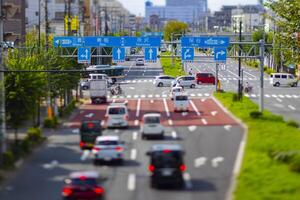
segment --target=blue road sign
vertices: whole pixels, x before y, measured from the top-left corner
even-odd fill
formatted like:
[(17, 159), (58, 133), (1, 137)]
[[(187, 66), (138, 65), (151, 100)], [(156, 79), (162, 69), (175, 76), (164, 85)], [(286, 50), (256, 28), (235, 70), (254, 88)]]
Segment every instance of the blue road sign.
[(113, 58), (113, 60), (118, 62), (126, 60), (125, 59), (125, 48), (121, 47), (114, 47), (112, 52)]
[(59, 46), (63, 48), (74, 47), (79, 47), (83, 46), (83, 38), (81, 37), (54, 37), (53, 41), (54, 43), (54, 47), (58, 47)]
[(214, 60), (217, 62), (226, 62), (227, 52), (226, 48), (214, 48)]
[(145, 37), (152, 36), (156, 36), (163, 37), (163, 32), (142, 32), (142, 36)]
[(78, 48), (78, 63), (90, 63), (91, 61), (91, 49), (89, 48)]
[(220, 37), (214, 36), (210, 37), (208, 36), (204, 36), (202, 37), (182, 37), (181, 40), (181, 46), (184, 47), (198, 47), (202, 48), (202, 47), (206, 48), (219, 47), (228, 47), (229, 45), (229, 37)]
[(194, 59), (194, 48), (192, 47), (183, 47), (181, 51), (182, 62), (183, 61), (193, 61)]
[(155, 47), (147, 47), (145, 48), (144, 49), (144, 53), (145, 61), (148, 62), (156, 62), (157, 60), (157, 48)]

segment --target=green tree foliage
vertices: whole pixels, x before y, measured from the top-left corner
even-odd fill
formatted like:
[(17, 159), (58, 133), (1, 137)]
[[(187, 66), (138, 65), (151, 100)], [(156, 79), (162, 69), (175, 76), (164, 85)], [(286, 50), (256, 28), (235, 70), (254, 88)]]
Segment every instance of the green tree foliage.
[(176, 21), (170, 21), (165, 25), (164, 30), (164, 39), (167, 41), (171, 41), (173, 36), (173, 40), (177, 39), (181, 37), (180, 34), (185, 34), (188, 30), (188, 24), (182, 22)]

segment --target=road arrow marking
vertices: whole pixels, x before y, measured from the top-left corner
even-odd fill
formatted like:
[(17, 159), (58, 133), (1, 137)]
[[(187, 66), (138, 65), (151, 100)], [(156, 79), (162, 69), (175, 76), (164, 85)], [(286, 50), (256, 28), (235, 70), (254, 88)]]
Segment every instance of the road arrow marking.
[(94, 115), (94, 113), (90, 113), (84, 116), (87, 118), (92, 118)]
[(195, 168), (200, 168), (203, 164), (204, 166), (207, 160), (207, 158), (205, 157), (198, 157), (200, 158), (196, 158), (194, 161), (194, 164)]
[(59, 164), (57, 160), (54, 160), (49, 163), (44, 164), (43, 166), (45, 169), (49, 169), (50, 170), (57, 166)]
[(197, 126), (189, 126), (188, 129), (190, 132), (194, 132), (197, 128)]
[(219, 112), (215, 111), (213, 111), (211, 112), (212, 116), (214, 116)]
[(212, 158), (211, 163), (214, 168), (216, 168), (220, 165), (218, 164), (224, 161), (224, 158), (222, 157), (217, 157), (213, 159)]
[(224, 128), (225, 130), (230, 131), (230, 129), (233, 127), (230, 125), (225, 125)]

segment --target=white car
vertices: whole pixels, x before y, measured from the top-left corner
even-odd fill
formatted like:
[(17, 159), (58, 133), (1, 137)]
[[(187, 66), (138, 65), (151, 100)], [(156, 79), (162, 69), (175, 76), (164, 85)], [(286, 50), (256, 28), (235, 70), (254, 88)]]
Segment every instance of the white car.
[(276, 87), (282, 86), (286, 86), (297, 87), (298, 83), (297, 77), (296, 79), (292, 74), (286, 73), (272, 73), (270, 77), (270, 84), (271, 84)]
[(173, 103), (174, 103), (174, 111), (177, 112), (184, 112), (184, 111), (188, 112), (189, 110), (189, 102), (188, 95), (183, 93), (180, 93), (175, 95)]
[(154, 81), (154, 85), (158, 87), (162, 87), (167, 86), (167, 87), (171, 86), (172, 82), (176, 79), (174, 77), (165, 75), (160, 75), (162, 76), (156, 76), (155, 80)]
[(144, 66), (144, 59), (142, 58), (137, 58), (136, 61), (136, 66)]
[(108, 128), (113, 128), (124, 127), (124, 128), (128, 127), (128, 122), (129, 118), (127, 106), (125, 104), (121, 103), (112, 103), (112, 104), (108, 106), (106, 111), (107, 125)]
[(176, 94), (178, 94), (183, 92), (183, 88), (181, 87), (172, 87), (170, 93), (171, 100), (173, 100)]
[(112, 161), (117, 161), (120, 163), (122, 163), (124, 159), (124, 142), (119, 140), (119, 136), (98, 136), (96, 139), (92, 152), (94, 156), (94, 164), (97, 164), (98, 162), (105, 161), (107, 162)]
[(157, 113), (147, 113), (149, 114), (144, 114), (142, 123), (140, 131), (141, 131), (142, 139), (144, 139), (152, 137), (163, 139), (164, 137), (164, 128), (162, 124), (161, 126), (161, 115)]
[(181, 76), (179, 77), (175, 80), (172, 82), (172, 87), (176, 86), (176, 85), (178, 82), (180, 86), (194, 88), (196, 87), (196, 80), (194, 76)]

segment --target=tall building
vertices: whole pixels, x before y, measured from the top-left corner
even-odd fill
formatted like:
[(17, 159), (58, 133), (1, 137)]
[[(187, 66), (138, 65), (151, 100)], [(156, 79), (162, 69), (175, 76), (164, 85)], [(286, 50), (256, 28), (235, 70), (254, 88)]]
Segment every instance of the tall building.
[(206, 18), (208, 11), (207, 4), (207, 0), (166, 0), (166, 5), (164, 6), (155, 6), (151, 1), (147, 1), (145, 4), (145, 19), (148, 24), (150, 23), (150, 16), (157, 15), (161, 21), (177, 20), (180, 21), (188, 23), (192, 25), (195, 25), (202, 26), (205, 24)]

